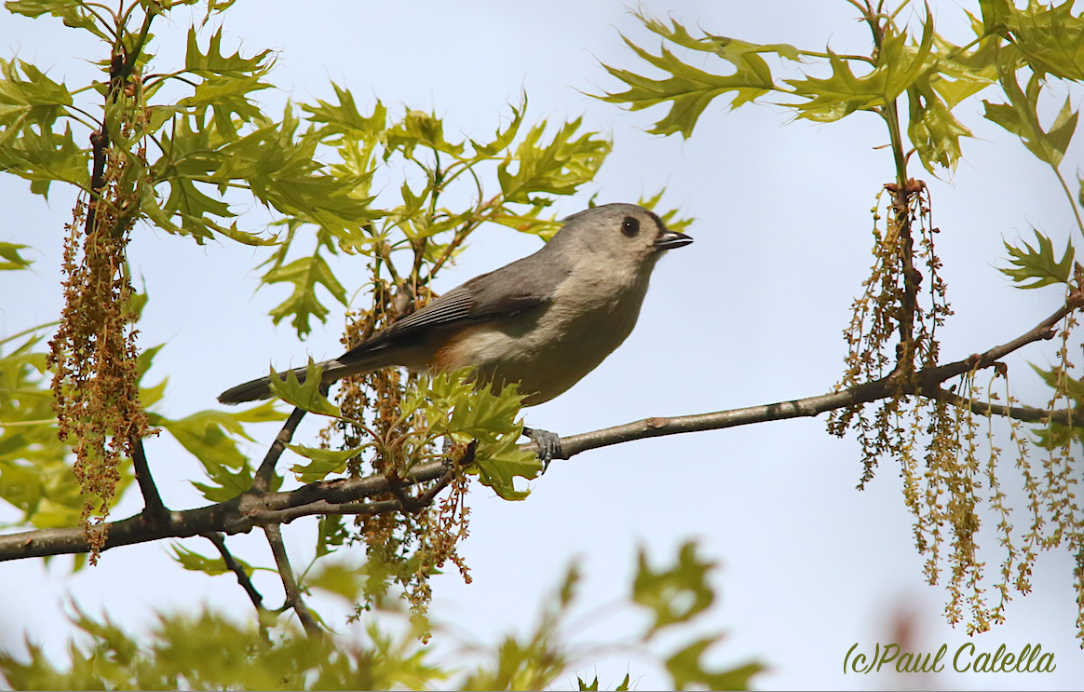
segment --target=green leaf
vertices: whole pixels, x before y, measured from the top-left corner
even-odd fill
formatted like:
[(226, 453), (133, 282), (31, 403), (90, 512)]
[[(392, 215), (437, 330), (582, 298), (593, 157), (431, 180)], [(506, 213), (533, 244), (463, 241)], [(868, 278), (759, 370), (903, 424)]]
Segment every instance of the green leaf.
[(502, 152), (510, 146), (519, 130), (526, 110), (527, 102), (526, 94), (524, 94), (522, 103), (519, 109), (514, 106), (510, 106), (513, 113), (512, 120), (504, 130), (497, 129), (494, 140), (488, 144), (480, 144), (471, 139), (472, 146), (479, 155), (489, 157), (494, 156)]
[(34, 18), (46, 13), (62, 19), (65, 26), (84, 29), (110, 44), (113, 40), (98, 26), (96, 17), (85, 9), (85, 3), (81, 0), (8, 0), (5, 4), (5, 8), (10, 12)]
[(1038, 76), (1048, 73), (1064, 79), (1076, 81), (1084, 80), (1084, 21), (1070, 13), (1076, 0), (1068, 0), (1062, 4), (1047, 6), (1031, 1), (1026, 9), (1018, 9), (1011, 3), (1000, 3), (995, 12), (997, 19), (1006, 22), (1014, 40), (1013, 44), (1021, 53)]
[(553, 216), (540, 218), (540, 213), (548, 205), (540, 204), (534, 204), (530, 210), (518, 214), (507, 211), (488, 216), (486, 220), (512, 228), (519, 232), (536, 235), (548, 242), (563, 225)]
[[(150, 407), (162, 398), (168, 382), (168, 377), (156, 385), (149, 387), (142, 386), (142, 381), (146, 373), (153, 364), (153, 359), (166, 344), (159, 345), (144, 349), (136, 358), (137, 371), (140, 382), (139, 395), (140, 404), (146, 409)], [(139, 314), (147, 300), (146, 294), (134, 293), (132, 297), (132, 310)]]
[(340, 547), (348, 540), (349, 536), (343, 524), (343, 514), (328, 514), (319, 516), (315, 555), (319, 558), (334, 552), (335, 548)]
[(348, 564), (321, 561), (319, 569), (305, 579), (305, 586), (312, 588), (317, 588), (342, 597), (352, 604), (357, 602), (365, 584), (365, 574), (363, 570)]
[(791, 104), (800, 117), (820, 122), (835, 121), (857, 110), (871, 110), (892, 102), (911, 86), (928, 67), (934, 35), (932, 18), (927, 15), (921, 40), (917, 47), (907, 46), (907, 32), (897, 32), (889, 23), (873, 70), (866, 75), (856, 76), (851, 68), (851, 60), (842, 57), (829, 50), (829, 63), (832, 69), (832, 76), (824, 79), (810, 77), (800, 80), (786, 80), (794, 89), (794, 94), (806, 99), (805, 103)]
[(39, 133), (31, 128), (24, 129), (20, 137), (8, 145), (0, 146), (0, 171), (11, 173), (30, 181), (32, 192), (46, 197), (51, 183), (55, 181), (67, 182), (80, 187), (86, 186), (89, 181), (89, 152), (76, 146), (69, 126), (65, 126), (64, 135), (58, 135), (48, 128)]
[(979, 0), (983, 27), (984, 32), (992, 34), (1003, 34), (1008, 25), (1009, 20), (1014, 7), (1009, 0)]
[(309, 459), (311, 463), (303, 465), (296, 464), (289, 469), (298, 476), (298, 480), (306, 484), (322, 480), (328, 475), (345, 471), (349, 460), (359, 455), (363, 448), (340, 450), (334, 450), (323, 448), (314, 448), (301, 445), (287, 444), (288, 449)]
[(685, 139), (690, 137), (701, 113), (717, 97), (732, 91), (735, 95), (730, 104), (731, 109), (750, 102), (774, 89), (774, 83), (759, 73), (759, 64), (750, 64), (751, 59), (763, 64), (763, 59), (751, 52), (735, 63), (736, 73), (725, 76), (712, 74), (685, 64), (664, 46), (659, 56), (655, 56), (625, 38), (626, 44), (644, 61), (670, 74), (669, 78), (657, 80), (603, 64), (604, 68), (612, 75), (629, 86), (628, 90), (618, 93), (607, 92), (601, 99), (608, 102), (624, 105), (634, 111), (670, 102), (670, 111), (648, 131), (654, 134), (669, 135), (679, 131)]
[(372, 115), (366, 118), (359, 113), (353, 96), (350, 91), (331, 83), (340, 104), (336, 105), (317, 99), (317, 106), (302, 104), (301, 108), (309, 114), (307, 119), (311, 122), (322, 124), (314, 133), (322, 138), (348, 134), (356, 136), (376, 137), (386, 129), (387, 111), (380, 101), (377, 101)]
[(189, 29), (188, 35), (185, 70), (197, 74), (238, 75), (252, 74), (264, 71), (269, 68), (264, 61), (272, 51), (266, 50), (251, 58), (242, 58), (239, 51), (231, 56), (224, 56), (221, 51), (222, 29), (220, 28), (211, 36), (206, 54), (201, 53), (199, 49), (195, 27)]
[(476, 455), (476, 464), (469, 469), (467, 473), (477, 473), (480, 481), (491, 488), (503, 499), (513, 501), (523, 500), (529, 495), (528, 491), (517, 490), (514, 485), (514, 477), (520, 477), (530, 480), (538, 477), (543, 466), (535, 453), (520, 450), (518, 446), (518, 435), (511, 435), (502, 436), (498, 442), (480, 448)]
[(1074, 440), (1084, 444), (1084, 379), (1077, 379), (1061, 365), (1056, 365), (1047, 371), (1031, 363), (1032, 369), (1042, 378), (1048, 387), (1055, 390), (1054, 400), (1065, 397), (1072, 401), (1072, 426), (1054, 422), (1033, 428), (1036, 444), (1041, 448), (1051, 450), (1070, 445)]
[(666, 135), (681, 131), (684, 138), (690, 137), (700, 115), (713, 98), (734, 91), (731, 109), (750, 102), (776, 88), (769, 66), (760, 53), (771, 53), (788, 60), (801, 60), (801, 52), (788, 44), (754, 44), (726, 37), (706, 34), (701, 38), (693, 38), (683, 25), (671, 19), (671, 27), (645, 13), (633, 12), (645, 27), (665, 39), (685, 48), (713, 53), (729, 63), (735, 70), (734, 74), (723, 76), (702, 71), (683, 62), (663, 47), (658, 58), (624, 38), (626, 42), (640, 58), (672, 75), (669, 79), (654, 80), (626, 71), (603, 65), (609, 73), (632, 87), (621, 94), (608, 93), (603, 99), (610, 102), (628, 105), (631, 110), (638, 110), (671, 101), (671, 111), (649, 132)]
[(328, 310), (319, 300), (315, 290), (317, 285), (322, 284), (343, 306), (347, 302), (345, 290), (334, 275), (324, 259), (318, 253), (312, 256), (296, 260), (288, 265), (272, 268), (262, 279), (263, 284), (271, 284), (285, 282), (294, 284), (293, 294), (270, 312), (273, 322), (277, 324), (289, 315), (293, 317), (292, 324), (301, 337), (311, 332), (310, 317), (314, 316), (322, 322), (326, 322)]
[[(191, 571), (200, 571), (212, 576), (224, 574), (233, 572), (226, 565), (223, 557), (209, 558), (185, 548), (176, 542), (172, 547), (174, 553), (172, 557), (185, 569)], [(235, 557), (235, 559), (243, 569), (246, 574), (251, 577), (254, 571), (253, 567), (246, 562)]]
[(274, 237), (268, 238), (264, 238), (257, 235), (239, 230), (237, 226), (236, 222), (232, 222), (228, 228), (205, 218), (201, 220), (205, 227), (212, 229), (215, 232), (239, 243), (254, 247), (272, 246), (276, 245), (280, 242)]
[(234, 437), (238, 436), (249, 440), (253, 440), (244, 430), (238, 417), (245, 415), (212, 410), (205, 410), (178, 420), (172, 420), (152, 412), (148, 413), (150, 424), (164, 428), (193, 455), (199, 460), (206, 474), (216, 485), (212, 486), (193, 482), (194, 486), (201, 491), (209, 501), (222, 502), (233, 498), (249, 489), (252, 482), (252, 471), (248, 459), (238, 449)]
[(0, 262), (0, 270), (11, 270), (24, 269), (30, 266), (32, 262), (21, 257), (17, 252), (21, 249), (27, 248), (28, 246), (19, 244), (15, 244), (4, 242), (0, 242), (0, 257), (7, 261)]
[[(553, 200), (531, 196), (537, 193), (546, 193), (556, 195), (574, 195), (581, 185), (592, 180), (611, 149), (610, 141), (594, 138), (595, 133), (587, 133), (573, 140), (583, 119), (577, 119), (564, 125), (549, 144), (540, 143), (547, 125), (546, 120), (532, 128), (513, 155), (509, 155), (498, 165), (498, 178), (507, 202), (548, 206)], [(509, 169), (513, 163), (518, 164), (514, 174)]]
[[(58, 427), (52, 407), (53, 395), (46, 376), (46, 354), (31, 350), (41, 341), (42, 337), (31, 335), (9, 352), (0, 351), (0, 498), (23, 514), (18, 522), (38, 528), (49, 528), (75, 525), (79, 520), (83, 503), (78, 484), (70, 469), (68, 445), (58, 437)], [(23, 337), (26, 333), (0, 340), (0, 349), (16, 338)], [(122, 469), (127, 475), (122, 478), (122, 486), (131, 480), (127, 470)]]
[(269, 400), (260, 403), (252, 408), (233, 412), (230, 414), (235, 421), (242, 423), (250, 423), (273, 422), (285, 421), (289, 415), (276, 409), (274, 401)]
[(1068, 98), (1048, 133), (1042, 129), (1037, 113), (1038, 101), (1043, 83), (1037, 73), (1032, 76), (1025, 92), (1021, 90), (1015, 76), (1015, 64), (1007, 59), (999, 62), (999, 76), (1002, 87), (1009, 99), (1009, 104), (995, 104), (985, 101), (985, 117), (1020, 137), (1025, 146), (1038, 158), (1055, 168), (1059, 166), (1075, 130), (1078, 113), (1073, 111)]
[[(9, 504), (23, 512), (28, 517), (33, 515), (37, 510), (40, 502), (45, 493), (44, 483), (45, 479), (39, 470), (31, 468), (5, 460), (0, 456), (0, 498)], [(0, 455), (4, 454), (5, 447), (10, 448), (16, 445), (21, 446), (25, 443), (23, 438), (16, 436), (6, 437), (0, 445)]]
[(252, 439), (232, 413), (214, 410), (205, 410), (177, 420), (168, 419), (157, 414), (151, 425), (160, 425), (168, 431), (191, 453), (206, 465), (219, 465), (234, 469), (242, 469), (247, 463), (247, 458), (238, 451), (236, 444), (231, 436), (239, 436), (251, 441)]
[(953, 170), (961, 156), (960, 138), (973, 136), (969, 129), (957, 120), (937, 93), (926, 82), (909, 91), (910, 116), (908, 123), (908, 136), (915, 148), (923, 165), (931, 174), (935, 174), (934, 165), (939, 165), (949, 170)]
[(272, 368), (269, 378), (271, 390), (273, 394), (290, 404), (310, 412), (328, 416), (337, 417), (341, 415), (338, 408), (331, 404), (320, 391), (322, 387), (321, 381), (322, 369), (309, 357), (304, 380), (300, 382), (294, 370), (287, 371), (285, 379), (281, 378)]
[(541, 472), (541, 464), (536, 454), (520, 450), (518, 441), (522, 434), (522, 421), (516, 420), (524, 397), (517, 392), (517, 385), (509, 385), (495, 395), (490, 387), (475, 387), (472, 382), (473, 369), (465, 368), (452, 372), (441, 373), (431, 378), (420, 378), (414, 389), (408, 391), (401, 406), (402, 415), (408, 417), (420, 409), (429, 425), (429, 435), (419, 445), (438, 436), (447, 435), (462, 445), (476, 439), (475, 462), (467, 472), (477, 474), (481, 483), (490, 487), (504, 500), (523, 500), (529, 493), (515, 489), (515, 477), (534, 479)]
[(112, 623), (99, 624), (79, 612), (75, 624), (82, 630), (65, 651), (68, 659), (65, 670), (57, 669), (38, 647), (28, 644), (29, 660), (24, 663), (6, 652), (0, 652), (0, 672), (9, 686), (19, 689), (176, 689), (180, 687), (204, 689), (426, 689), (438, 687), (444, 673), (426, 662), (427, 651), (407, 634), (401, 638), (385, 634), (375, 625), (368, 627), (365, 645), (340, 645), (334, 637), (306, 638), (289, 627), (276, 630), (271, 637), (254, 622), (240, 627), (225, 617), (205, 611), (192, 616), (161, 615), (151, 632), (137, 637), (128, 636)]
[(415, 146), (423, 146), (432, 150), (458, 156), (462, 155), (464, 148), (463, 143), (453, 144), (446, 141), (443, 134), (443, 121), (435, 116), (422, 111), (410, 110), (405, 115), (403, 120), (389, 128), (384, 134), (386, 145), (384, 159), (388, 159), (395, 150), (402, 150), (404, 156), (411, 158)]
[(705, 669), (701, 659), (707, 649), (723, 637), (715, 636), (700, 639), (671, 656), (666, 662), (667, 669), (672, 677), (674, 690), (686, 690), (691, 683), (712, 690), (748, 690), (751, 677), (765, 670), (764, 666), (758, 663), (751, 663), (742, 666), (716, 672), (710, 672)]
[(185, 220), (198, 220), (205, 214), (210, 214), (222, 217), (232, 217), (236, 215), (229, 211), (229, 205), (223, 201), (212, 198), (203, 193), (190, 178), (177, 176), (169, 179), (170, 194), (163, 208), (167, 214), (178, 214)]
[(644, 548), (640, 549), (638, 558), (639, 566), (633, 589), (633, 601), (651, 610), (655, 620), (644, 639), (651, 636), (660, 629), (676, 623), (687, 622), (710, 606), (714, 599), (714, 594), (706, 578), (708, 573), (715, 565), (711, 562), (701, 561), (696, 555), (696, 542), (688, 541), (682, 547), (679, 554), (678, 563), (671, 568), (655, 572), (650, 568)]
[(273, 61), (267, 59), (271, 51), (265, 50), (253, 58), (245, 59), (238, 52), (231, 56), (223, 56), (221, 52), (222, 28), (211, 36), (206, 54), (200, 53), (195, 28), (189, 29), (186, 60), (186, 71), (204, 78), (196, 87), (193, 96), (180, 100), (179, 105), (201, 112), (208, 107), (212, 108), (217, 129), (222, 136), (231, 141), (237, 139), (237, 131), (234, 115), (243, 123), (262, 119), (263, 115), (257, 105), (247, 98), (250, 93), (272, 86), (260, 80), (271, 69)]
[(828, 50), (830, 66), (833, 72), (831, 77), (824, 79), (809, 77), (803, 80), (785, 80), (793, 87), (797, 95), (806, 98), (807, 102), (793, 105), (801, 117), (820, 122), (830, 122), (838, 120), (856, 110), (867, 110), (884, 105), (884, 73), (875, 72), (863, 77), (855, 77), (848, 61)]
[(645, 12), (634, 10), (633, 14), (644, 24), (646, 28), (670, 41), (686, 48), (714, 53), (741, 68), (743, 61), (766, 82), (773, 82), (767, 65), (756, 53), (774, 53), (783, 58), (793, 61), (801, 61), (802, 52), (790, 44), (774, 44), (766, 45), (749, 43), (732, 38), (707, 34), (698, 39), (691, 36), (683, 25), (673, 20), (670, 27)]
[(228, 140), (234, 140), (238, 137), (237, 124), (233, 119), (236, 115), (240, 122), (249, 122), (260, 119), (263, 115), (258, 106), (247, 97), (250, 93), (272, 87), (269, 83), (261, 81), (258, 75), (250, 75), (242, 77), (209, 77), (196, 87), (193, 96), (179, 100), (178, 105), (199, 110), (208, 107), (212, 109), (217, 131)]
[(346, 173), (336, 168), (335, 176), (322, 173), (324, 166), (314, 158), (318, 142), (311, 137), (294, 138), (298, 122), (289, 103), (281, 122), (267, 124), (219, 149), (218, 167), (210, 179), (222, 188), (231, 180), (243, 179), (257, 199), (286, 216), (295, 216), (355, 242), (363, 242), (364, 238), (358, 238), (363, 221), (379, 218), (382, 213), (368, 208), (372, 198), (358, 192), (366, 187), (373, 171), (358, 174)]
[[(9, 144), (22, 133), (27, 125), (36, 125), (39, 131), (52, 130), (54, 122), (73, 102), (72, 97), (64, 84), (54, 82), (36, 67), (23, 61), (6, 61), (0, 58), (0, 146)], [(20, 70), (26, 78), (20, 76)]]
[(1008, 276), (1022, 289), (1033, 289), (1057, 283), (1067, 284), (1071, 275), (1075, 253), (1071, 241), (1067, 241), (1067, 246), (1062, 259), (1058, 261), (1055, 256), (1052, 241), (1033, 228), (1038, 242), (1038, 250), (1024, 241), (1023, 249), (1004, 243), (1010, 257), (1011, 268), (999, 268), (1000, 271)]
[(883, 69), (885, 73), (884, 98), (885, 102), (892, 102), (901, 95), (930, 67), (929, 60), (935, 37), (934, 22), (927, 6), (922, 36), (917, 47), (907, 46), (907, 32), (898, 32), (890, 25), (884, 36), (881, 47), (877, 54), (877, 65), (875, 72)]

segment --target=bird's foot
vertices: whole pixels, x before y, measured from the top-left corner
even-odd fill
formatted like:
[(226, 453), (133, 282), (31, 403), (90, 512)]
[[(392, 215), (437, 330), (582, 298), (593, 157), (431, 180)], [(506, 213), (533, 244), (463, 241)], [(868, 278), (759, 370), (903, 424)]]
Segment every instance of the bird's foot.
[(542, 473), (545, 473), (551, 461), (556, 458), (565, 459), (560, 436), (552, 432), (535, 428), (523, 427), (523, 434), (533, 441), (539, 447), (538, 457), (542, 461), (543, 467)]

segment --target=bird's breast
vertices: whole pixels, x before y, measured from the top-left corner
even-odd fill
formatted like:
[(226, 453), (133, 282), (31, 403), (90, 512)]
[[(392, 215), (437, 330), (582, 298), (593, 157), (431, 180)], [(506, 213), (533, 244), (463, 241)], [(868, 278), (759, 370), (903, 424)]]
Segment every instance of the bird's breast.
[(477, 378), (492, 383), (496, 390), (511, 382), (520, 382), (520, 392), (526, 394), (524, 405), (533, 405), (545, 402), (564, 392), (594, 369), (628, 337), (636, 323), (646, 288), (633, 285), (619, 291), (601, 290), (599, 286), (567, 281), (561, 284), (549, 304), (466, 328), (451, 339), (437, 353), (433, 364), (439, 371), (472, 365), (477, 368)]

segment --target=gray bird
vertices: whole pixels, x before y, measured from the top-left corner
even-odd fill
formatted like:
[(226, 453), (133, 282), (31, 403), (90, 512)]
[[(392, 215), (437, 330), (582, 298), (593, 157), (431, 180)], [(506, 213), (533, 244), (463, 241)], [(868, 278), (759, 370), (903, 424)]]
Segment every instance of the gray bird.
[[(509, 382), (519, 382), (525, 406), (542, 403), (560, 395), (595, 368), (626, 339), (635, 326), (654, 266), (665, 251), (691, 244), (692, 237), (667, 229), (657, 214), (636, 205), (616, 203), (595, 207), (565, 218), (563, 226), (544, 247), (533, 254), (464, 283), (334, 359), (320, 363), (325, 385), (349, 376), (402, 365), (413, 371), (440, 371), (475, 366), (475, 379), (490, 383), (496, 392)], [(272, 397), (267, 376), (234, 387), (219, 395), (220, 403), (233, 404)], [(542, 457), (561, 456), (556, 436), (544, 431), (524, 429), (543, 449)], [(305, 367), (293, 370), (302, 379)]]

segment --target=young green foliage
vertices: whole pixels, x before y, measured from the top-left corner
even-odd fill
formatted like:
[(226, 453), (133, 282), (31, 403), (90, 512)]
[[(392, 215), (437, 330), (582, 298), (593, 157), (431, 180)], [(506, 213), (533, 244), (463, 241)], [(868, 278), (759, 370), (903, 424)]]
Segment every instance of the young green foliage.
[[(185, 548), (179, 544), (174, 544), (172, 548), (174, 552), (172, 557), (185, 569), (191, 571), (200, 571), (211, 576), (233, 573), (227, 566), (223, 557), (209, 558)], [(248, 576), (251, 576), (255, 568), (243, 560), (234, 558)]]
[[(185, 449), (199, 460), (212, 485), (195, 482), (191, 483), (211, 502), (226, 501), (248, 490), (252, 483), (253, 473), (249, 459), (237, 448), (237, 439), (254, 440), (244, 429), (244, 423), (272, 422), (285, 420), (286, 416), (275, 409), (269, 401), (247, 410), (239, 411), (228, 411), (207, 410), (195, 413), (180, 419), (171, 419), (159, 413), (149, 411), (148, 418), (150, 424), (168, 431)], [(144, 404), (148, 406), (152, 403), (143, 398)]]
[(1067, 284), (1071, 276), (1075, 254), (1071, 241), (1067, 243), (1067, 247), (1061, 260), (1057, 260), (1052, 241), (1033, 228), (1038, 242), (1038, 249), (1023, 241), (1023, 249), (1004, 243), (1010, 257), (1011, 268), (999, 268), (1000, 271), (1011, 278), (1018, 288), (1025, 289), (1037, 288), (1057, 283)]
[(32, 260), (27, 260), (19, 255), (19, 250), (27, 248), (25, 245), (8, 243), (0, 243), (0, 257), (6, 261), (0, 262), (0, 271), (24, 269), (30, 266)]
[[(523, 397), (514, 384), (495, 394), (490, 388), (475, 386), (470, 368), (419, 378), (405, 394), (400, 409), (400, 419), (389, 434), (359, 447), (340, 450), (289, 445), (292, 451), (310, 460), (308, 464), (295, 466), (291, 469), (304, 483), (323, 479), (328, 475), (345, 471), (348, 462), (371, 448), (378, 454), (405, 458), (405, 471), (418, 462), (434, 457), (432, 450), (439, 440), (445, 437), (450, 445), (477, 442), (474, 464), (466, 470), (505, 499), (514, 500), (524, 499), (528, 493), (514, 489), (514, 477), (534, 479), (542, 468), (534, 453), (519, 450), (518, 440), (522, 435), (522, 421), (516, 421)], [(319, 380), (310, 369), (305, 385), (298, 385), (292, 371), (285, 385), (273, 385), (277, 395), (292, 403), (325, 415), (342, 417), (310, 384)], [(313, 404), (302, 391), (317, 395), (321, 403)]]
[(287, 371), (286, 377), (282, 378), (272, 370), (270, 377), (270, 387), (273, 394), (287, 403), (310, 412), (328, 416), (340, 416), (339, 409), (329, 402), (322, 391), (322, 368), (309, 357), (304, 378), (299, 378), (293, 370)]
[[(581, 574), (573, 564), (556, 594), (543, 606), (536, 626), (525, 634), (504, 636), (497, 644), (460, 651), (453, 664), (436, 665), (428, 648), (421, 646), (409, 631), (396, 637), (382, 627), (381, 619), (371, 618), (360, 641), (349, 642), (336, 636), (309, 639), (287, 626), (272, 624), (271, 636), (250, 624), (239, 625), (207, 610), (195, 616), (161, 615), (149, 636), (132, 636), (108, 619), (100, 622), (77, 610), (73, 621), (83, 635), (69, 644), (69, 665), (57, 667), (37, 645), (27, 644), (29, 659), (0, 650), (0, 678), (16, 689), (261, 689), (284, 690), (368, 689), (547, 689), (577, 670), (590, 667), (589, 656), (597, 655), (597, 647), (585, 647), (571, 641), (566, 623), (572, 615)], [(653, 628), (642, 634), (633, 633), (619, 646), (641, 652), (647, 660), (663, 662), (658, 668), (668, 689), (682, 690), (699, 684), (712, 689), (747, 689), (764, 666), (756, 662), (713, 670), (703, 659), (707, 648), (724, 637), (716, 632), (679, 645), (675, 653), (661, 657), (651, 647), (652, 634), (660, 630)], [(311, 573), (306, 585), (356, 600), (359, 586), (359, 572), (338, 562)], [(682, 583), (714, 600), (714, 592), (706, 581), (707, 572), (698, 568), (690, 577), (688, 560), (682, 556), (674, 566), (662, 568), (660, 574), (680, 574)], [(188, 568), (219, 575), (224, 568), (220, 560), (211, 560), (176, 546), (178, 558)], [(682, 590), (659, 594), (669, 611), (681, 610)], [(673, 629), (690, 620), (692, 616), (659, 627), (676, 636), (688, 636)], [(581, 689), (599, 689), (597, 677), (589, 687), (579, 677)], [(696, 546), (687, 543), (681, 554), (695, 555)], [(616, 689), (629, 689), (630, 673)]]
[(638, 557), (639, 567), (633, 589), (633, 601), (650, 609), (654, 616), (652, 625), (648, 632), (649, 637), (660, 629), (676, 623), (685, 623), (711, 606), (714, 594), (705, 581), (706, 574), (715, 567), (714, 563), (700, 561), (695, 553), (695, 544), (687, 541), (680, 549), (678, 563), (672, 569), (652, 572), (645, 551), (641, 549)]

